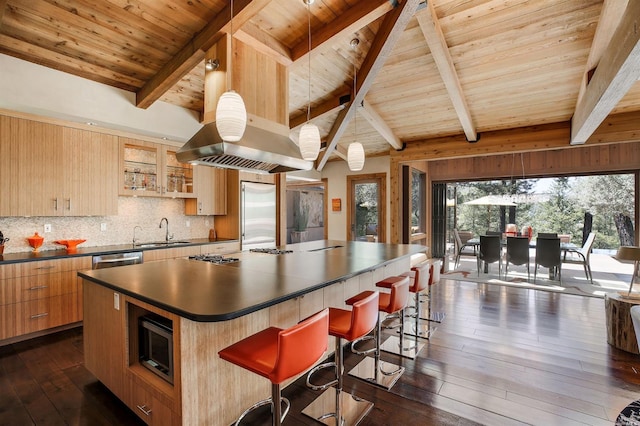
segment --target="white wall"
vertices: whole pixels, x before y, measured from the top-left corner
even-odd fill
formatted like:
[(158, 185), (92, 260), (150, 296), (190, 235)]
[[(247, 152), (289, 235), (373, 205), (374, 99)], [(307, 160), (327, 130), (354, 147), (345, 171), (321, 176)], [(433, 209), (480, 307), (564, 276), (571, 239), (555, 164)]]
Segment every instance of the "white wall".
[[(390, 159), (388, 156), (366, 158), (365, 165), (362, 171), (356, 172), (351, 172), (348, 167), (346, 161), (334, 161), (328, 162), (322, 171), (322, 177), (328, 179), (328, 216), (327, 220), (328, 226), (328, 239), (347, 240), (347, 225), (348, 221), (347, 214), (347, 184), (346, 175), (352, 175), (382, 173), (386, 173), (387, 198), (385, 207), (387, 212), (386, 219), (386, 242), (390, 241), (390, 183), (389, 179)], [(340, 212), (332, 212), (331, 203), (333, 198), (340, 198), (342, 208)]]
[(135, 93), (119, 89), (5, 55), (0, 53), (0, 108), (81, 123), (92, 122), (103, 128), (120, 130), (153, 137), (165, 138), (170, 141), (185, 142), (200, 129), (199, 114), (192, 111), (157, 100), (148, 110), (135, 107)]

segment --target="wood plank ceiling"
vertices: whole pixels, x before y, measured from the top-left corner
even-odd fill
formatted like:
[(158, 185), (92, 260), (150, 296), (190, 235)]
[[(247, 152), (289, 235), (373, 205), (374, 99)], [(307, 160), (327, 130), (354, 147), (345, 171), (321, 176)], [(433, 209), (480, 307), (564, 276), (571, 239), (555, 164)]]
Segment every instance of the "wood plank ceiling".
[[(311, 55), (311, 113), (329, 147), (318, 163), (320, 170), (329, 158), (343, 157), (350, 142), (361, 141), (368, 156), (385, 153), (404, 143), (462, 134), (470, 141), (487, 131), (568, 121), (574, 117), (575, 143), (583, 142), (601, 115), (640, 110), (640, 50), (637, 31), (640, 1), (620, 0), (431, 0), (428, 4), (419, 0), (317, 0), (310, 6), (313, 49)], [(147, 107), (158, 100), (203, 112), (204, 52), (229, 29), (230, 2), (217, 0), (0, 0), (0, 52), (136, 93), (139, 107)], [(290, 92), (289, 106), (293, 140), (306, 118), (309, 82), (307, 7), (302, 0), (235, 0), (233, 27), (236, 39), (256, 46), (289, 66)], [(607, 60), (592, 73), (598, 87), (586, 86), (586, 76), (602, 58)], [(349, 42), (356, 37), (360, 42), (354, 49)], [(608, 49), (611, 39), (620, 49)], [(354, 72), (357, 82), (354, 95)]]

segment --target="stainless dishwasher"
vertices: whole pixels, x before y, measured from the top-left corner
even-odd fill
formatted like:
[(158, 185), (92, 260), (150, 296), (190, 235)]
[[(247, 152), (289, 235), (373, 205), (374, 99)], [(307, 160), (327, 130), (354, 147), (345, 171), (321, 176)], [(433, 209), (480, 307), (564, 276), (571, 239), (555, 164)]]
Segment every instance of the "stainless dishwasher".
[(100, 255), (93, 256), (92, 263), (92, 269), (100, 269), (121, 266), (143, 263), (143, 251), (136, 251), (134, 252), (130, 252)]

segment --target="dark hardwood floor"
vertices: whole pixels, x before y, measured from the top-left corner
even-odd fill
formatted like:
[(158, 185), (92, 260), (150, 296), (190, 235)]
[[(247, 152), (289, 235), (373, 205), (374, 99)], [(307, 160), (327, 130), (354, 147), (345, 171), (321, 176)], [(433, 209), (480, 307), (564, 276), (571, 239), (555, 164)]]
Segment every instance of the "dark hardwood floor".
[[(434, 307), (447, 315), (416, 359), (409, 360), (383, 353), (383, 359), (402, 363), (407, 369), (390, 393), (350, 377), (345, 378), (345, 389), (376, 404), (361, 425), (469, 425), (473, 424), (502, 425), (528, 424), (549, 425), (612, 425), (623, 407), (640, 396), (640, 357), (607, 346), (604, 313), (604, 301), (600, 299), (482, 284), (442, 280), (434, 288)], [(77, 328), (48, 336), (0, 347), (0, 425), (138, 425), (143, 423), (83, 367), (82, 328)], [(301, 414), (301, 410), (316, 397), (317, 393), (306, 389), (301, 378), (282, 392), (292, 403), (292, 410), (284, 424), (316, 424)], [(347, 370), (360, 360), (345, 349)], [(254, 425), (271, 424), (256, 413), (248, 421)]]

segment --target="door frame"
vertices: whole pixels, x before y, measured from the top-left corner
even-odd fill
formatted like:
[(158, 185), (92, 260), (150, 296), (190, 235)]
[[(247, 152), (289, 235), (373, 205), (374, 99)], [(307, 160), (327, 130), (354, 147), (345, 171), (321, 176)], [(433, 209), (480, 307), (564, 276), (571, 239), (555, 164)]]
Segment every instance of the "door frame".
[(379, 191), (378, 226), (378, 242), (382, 243), (386, 243), (386, 228), (387, 206), (386, 184), (387, 176), (386, 172), (369, 174), (347, 175), (347, 194), (346, 199), (347, 209), (346, 232), (347, 240), (351, 241), (351, 228), (353, 221), (353, 214), (355, 210), (353, 204), (353, 196), (354, 198), (353, 188), (356, 183), (367, 183), (374, 182), (378, 184)]

